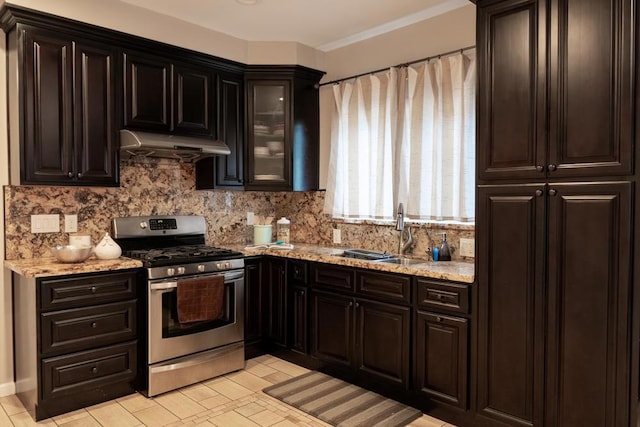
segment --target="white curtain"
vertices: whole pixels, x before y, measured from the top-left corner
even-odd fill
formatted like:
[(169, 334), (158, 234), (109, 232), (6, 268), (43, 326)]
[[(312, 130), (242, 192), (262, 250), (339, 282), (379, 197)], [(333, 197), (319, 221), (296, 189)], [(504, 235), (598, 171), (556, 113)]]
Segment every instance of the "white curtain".
[(405, 85), (404, 116), (401, 135), (399, 166), (397, 170), (399, 181), (397, 196), (399, 201), (405, 204), (407, 216), (412, 219), (469, 221), (474, 219), (475, 159), (475, 54), (465, 55), (460, 53), (404, 69), (401, 85)]
[(332, 124), (330, 162), (324, 211), (337, 218), (392, 219), (398, 202), (403, 202), (408, 218), (422, 220), (448, 220), (469, 221), (474, 219), (475, 143), (475, 52), (468, 55), (456, 54), (411, 67), (391, 68), (387, 73), (357, 78), (333, 87), (335, 106)]
[(332, 123), (332, 139), (329, 170), (325, 203), (325, 212), (339, 218), (380, 219), (392, 219), (394, 200), (392, 176), (393, 150), (396, 136), (397, 92), (397, 71), (392, 69), (385, 73), (362, 77), (333, 87), (335, 107)]

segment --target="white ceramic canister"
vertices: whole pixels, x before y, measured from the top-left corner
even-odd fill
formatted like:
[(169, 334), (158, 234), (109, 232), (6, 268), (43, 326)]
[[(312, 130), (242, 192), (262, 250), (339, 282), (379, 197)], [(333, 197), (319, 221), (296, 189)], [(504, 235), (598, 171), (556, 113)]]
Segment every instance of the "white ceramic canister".
[(95, 256), (99, 259), (107, 260), (111, 259), (115, 259), (119, 258), (122, 252), (120, 247), (109, 235), (109, 233), (105, 233), (105, 235), (102, 240), (98, 243), (94, 249)]
[(290, 226), (291, 222), (287, 218), (283, 217), (276, 222), (277, 226), (277, 241), (280, 241), (284, 243), (290, 243)]
[(267, 225), (254, 225), (254, 245), (267, 244), (272, 244), (272, 224)]

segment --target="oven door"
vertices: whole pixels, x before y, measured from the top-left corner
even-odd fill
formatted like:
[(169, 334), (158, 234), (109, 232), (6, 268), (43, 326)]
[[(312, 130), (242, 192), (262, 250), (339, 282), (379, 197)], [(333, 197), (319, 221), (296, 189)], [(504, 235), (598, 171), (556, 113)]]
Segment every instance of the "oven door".
[(149, 286), (148, 311), (148, 344), (149, 364), (164, 361), (244, 340), (244, 270), (230, 270), (230, 271), (197, 276), (198, 278), (223, 275), (225, 286), (223, 308), (224, 312), (220, 319), (212, 321), (180, 324), (177, 317), (177, 282), (175, 278), (150, 281)]

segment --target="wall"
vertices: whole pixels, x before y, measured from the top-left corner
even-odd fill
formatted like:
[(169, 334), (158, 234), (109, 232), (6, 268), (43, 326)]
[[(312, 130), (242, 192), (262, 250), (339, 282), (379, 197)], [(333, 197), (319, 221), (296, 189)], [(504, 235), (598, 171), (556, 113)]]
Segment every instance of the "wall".
[[(475, 45), (475, 5), (469, 5), (415, 24), (325, 53), (326, 74), (321, 82), (326, 82), (400, 64), (469, 46)], [(332, 84), (320, 88), (320, 138), (321, 143), (320, 162), (320, 188), (326, 188), (327, 167), (329, 160), (331, 115), (333, 110)]]

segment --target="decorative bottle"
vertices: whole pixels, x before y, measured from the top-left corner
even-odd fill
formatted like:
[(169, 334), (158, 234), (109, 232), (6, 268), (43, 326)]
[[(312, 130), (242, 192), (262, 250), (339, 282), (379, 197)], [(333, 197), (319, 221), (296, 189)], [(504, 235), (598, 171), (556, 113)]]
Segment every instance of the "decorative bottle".
[(440, 262), (441, 261), (451, 261), (451, 255), (449, 246), (447, 242), (447, 238), (446, 233), (442, 233), (442, 241), (440, 245), (438, 257)]
[(101, 241), (95, 246), (94, 250), (95, 256), (99, 259), (107, 260), (119, 258), (122, 253), (120, 246), (109, 236), (109, 233), (105, 233), (105, 235)]

